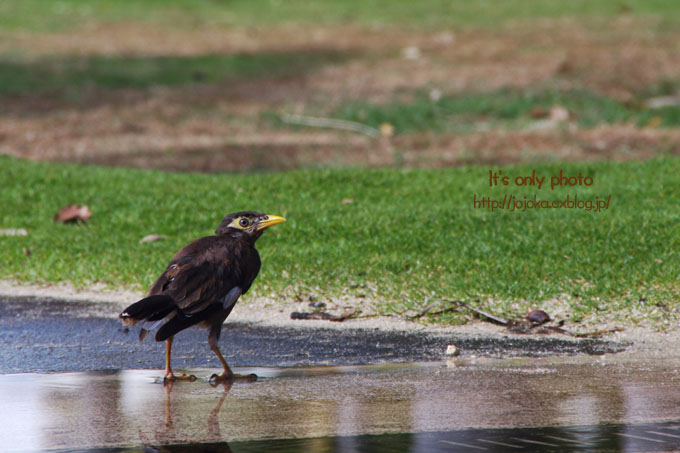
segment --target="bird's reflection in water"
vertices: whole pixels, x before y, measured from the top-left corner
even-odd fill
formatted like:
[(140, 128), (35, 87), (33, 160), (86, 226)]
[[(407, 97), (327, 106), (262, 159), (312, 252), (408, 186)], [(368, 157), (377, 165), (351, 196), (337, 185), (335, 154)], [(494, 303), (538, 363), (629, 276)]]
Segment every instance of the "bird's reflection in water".
[(212, 410), (208, 418), (208, 430), (210, 434), (213, 438), (221, 438), (220, 425), (218, 415), (221, 409), (227, 395), (231, 389), (234, 381), (222, 381), (224, 382), (211, 384), (216, 388), (220, 386), (223, 388), (222, 392), (215, 407)]
[(174, 427), (172, 418), (172, 414), (171, 393), (174, 386), (174, 381), (164, 381), (165, 397), (165, 423), (166, 431), (168, 431), (168, 434), (174, 434)]
[[(209, 385), (215, 389), (219, 394), (218, 401), (208, 415), (206, 422), (210, 439), (219, 440), (219, 451), (231, 451), (226, 443), (222, 439), (219, 416), (221, 410), (226, 398), (235, 382), (255, 382), (258, 378), (254, 375), (250, 375), (232, 380), (227, 380), (209, 381)], [(175, 385), (183, 386), (187, 384), (182, 382), (165, 381), (163, 384), (165, 392), (165, 418), (164, 429), (155, 433), (156, 442), (162, 442), (166, 443), (169, 440), (179, 440), (183, 435), (176, 433), (176, 428), (173, 417), (175, 413), (173, 410), (173, 389)], [(141, 438), (142, 434), (140, 431), (140, 437), (143, 442), (148, 445), (148, 439)]]

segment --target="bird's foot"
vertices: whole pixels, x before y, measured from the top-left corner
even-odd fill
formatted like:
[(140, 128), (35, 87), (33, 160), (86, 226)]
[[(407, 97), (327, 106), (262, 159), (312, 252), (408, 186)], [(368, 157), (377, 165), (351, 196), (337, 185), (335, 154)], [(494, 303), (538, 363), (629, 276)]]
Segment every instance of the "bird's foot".
[(196, 381), (197, 377), (193, 375), (188, 375), (183, 373), (177, 375), (171, 372), (165, 375), (163, 379), (163, 383), (166, 384), (181, 381), (193, 382)]
[(252, 374), (244, 375), (239, 374), (227, 373), (224, 372), (219, 374), (213, 374), (209, 379), (210, 385), (216, 386), (221, 383), (232, 382), (238, 381), (241, 382), (255, 382), (258, 378), (256, 374)]

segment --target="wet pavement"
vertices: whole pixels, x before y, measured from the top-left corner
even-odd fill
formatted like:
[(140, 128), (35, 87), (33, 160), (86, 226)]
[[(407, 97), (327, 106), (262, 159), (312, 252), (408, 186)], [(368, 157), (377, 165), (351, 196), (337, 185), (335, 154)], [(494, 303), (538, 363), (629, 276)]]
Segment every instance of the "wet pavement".
[[(81, 449), (198, 444), (211, 443), (231, 448), (239, 445), (247, 451), (249, 441), (265, 439), (306, 439), (311, 451), (353, 451), (345, 446), (366, 443), (355, 437), (368, 434), (407, 433), (411, 435), (389, 440), (395, 451), (477, 451), (477, 447), (493, 450), (495, 445), (478, 439), (529, 446), (542, 442), (563, 447), (575, 442), (598, 449), (613, 445), (614, 450), (638, 451), (632, 447), (643, 445), (643, 451), (674, 445), (680, 449), (680, 390), (679, 363), (669, 363), (662, 368), (631, 362), (574, 357), (554, 359), (482, 359), (414, 364), (289, 368), (240, 368), (240, 372), (255, 372), (261, 377), (257, 382), (212, 386), (204, 378), (192, 383), (181, 382), (167, 388), (157, 382), (158, 371), (125, 371), (0, 375), (0, 437), (6, 450)], [(190, 369), (198, 376), (209, 376), (211, 369)], [(546, 434), (566, 440), (547, 440)], [(667, 424), (643, 429), (640, 425)]]
[[(24, 300), (0, 302), (0, 438), (3, 451), (78, 450), (113, 449), (138, 452), (140, 447), (153, 447), (161, 451), (225, 451), (554, 451), (577, 450), (606, 451), (680, 451), (680, 359), (648, 360), (628, 354), (611, 354), (624, 346), (601, 341), (576, 342), (551, 336), (548, 342), (520, 336), (504, 349), (497, 339), (370, 331), (271, 329), (242, 325), (226, 326), (220, 343), (238, 372), (259, 374), (258, 381), (212, 386), (206, 379), (218, 366), (206, 345), (204, 331), (188, 332), (177, 338), (177, 365), (200, 377), (195, 383), (179, 382), (165, 388), (158, 380), (163, 363), (163, 345), (150, 341), (138, 343), (136, 329), (126, 332), (109, 314), (120, 307)], [(457, 344), (465, 354), (448, 360), (441, 357), (446, 344)], [(533, 357), (517, 357), (525, 347)], [(598, 355), (563, 355), (575, 352), (590, 352)], [(563, 354), (558, 357), (548, 355), (551, 350)]]
[[(626, 344), (593, 339), (574, 340), (567, 337), (549, 336), (514, 336), (509, 339), (481, 336), (437, 335), (415, 332), (409, 334), (373, 329), (349, 329), (262, 327), (228, 322), (221, 333), (220, 346), (227, 361), (235, 366), (299, 366), (395, 363), (440, 360), (449, 344), (455, 345), (465, 356), (480, 355), (492, 357), (537, 356), (584, 353), (597, 355), (625, 350)], [(139, 327), (124, 328), (116, 317), (122, 307), (112, 304), (23, 299), (0, 300), (0, 373), (141, 369), (160, 369), (164, 367), (164, 344), (153, 341), (151, 337), (140, 343), (137, 339)], [(218, 367), (219, 363), (207, 344), (207, 330), (189, 329), (178, 334), (173, 345), (173, 367)], [(306, 324), (314, 321), (299, 321)]]

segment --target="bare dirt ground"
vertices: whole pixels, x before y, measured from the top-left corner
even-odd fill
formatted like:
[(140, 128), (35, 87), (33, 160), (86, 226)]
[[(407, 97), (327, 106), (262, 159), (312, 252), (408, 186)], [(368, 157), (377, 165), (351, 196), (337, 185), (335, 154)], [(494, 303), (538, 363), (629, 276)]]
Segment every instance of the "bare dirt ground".
[(621, 124), (582, 129), (572, 122), (552, 124), (537, 122), (519, 130), (480, 130), (463, 133), (398, 133), (392, 138), (376, 139), (343, 131), (313, 128), (279, 128), (261, 117), (261, 112), (300, 113), (309, 108), (328, 113), (345, 100), (385, 101), (411, 98), (415, 93), (435, 89), (445, 93), (543, 85), (584, 88), (626, 102), (635, 102), (636, 94), (660, 83), (680, 78), (680, 50), (677, 32), (660, 30), (656, 23), (623, 15), (615, 21), (597, 24), (558, 20), (511, 24), (501, 30), (424, 31), (402, 30), (393, 27), (365, 28), (350, 25), (322, 28), (289, 26), (265, 29), (208, 29), (171, 31), (133, 23), (91, 26), (69, 34), (6, 33), (0, 41), (0, 53), (24, 53), (27, 58), (104, 55), (175, 56), (254, 54), (265, 52), (343, 52), (348, 58), (319, 66), (296, 76), (230, 80), (226, 82), (107, 91), (94, 87), (84, 87), (74, 102), (57, 93), (21, 94), (4, 100), (0, 109), (0, 152), (28, 159), (200, 171), (284, 170), (313, 165), (412, 166), (447, 166), (553, 160), (617, 160), (646, 159), (662, 153), (680, 154), (680, 134), (677, 130)]

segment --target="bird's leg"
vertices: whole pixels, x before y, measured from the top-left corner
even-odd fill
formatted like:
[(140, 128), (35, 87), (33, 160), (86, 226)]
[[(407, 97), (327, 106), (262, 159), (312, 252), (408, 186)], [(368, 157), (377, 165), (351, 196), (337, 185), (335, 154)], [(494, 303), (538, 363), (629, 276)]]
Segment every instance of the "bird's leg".
[(196, 380), (196, 376), (183, 374), (177, 375), (174, 374), (171, 368), (171, 355), (172, 345), (174, 337), (171, 337), (166, 340), (166, 368), (164, 377), (163, 381), (165, 385), (166, 384), (176, 381), (181, 380), (192, 382)]
[(211, 345), (211, 350), (216, 354), (224, 369), (224, 371), (221, 375), (226, 379), (228, 379), (234, 376), (234, 374), (230, 368), (228, 364), (221, 353), (217, 344), (213, 344), (215, 345)]
[(217, 344), (217, 340), (209, 336), (209, 343), (212, 351), (216, 354), (224, 369), (223, 373), (219, 374), (213, 374), (210, 378), (210, 382), (215, 384), (226, 381), (243, 380), (250, 382), (257, 381), (257, 375), (253, 374), (246, 375), (234, 374), (221, 353)]

